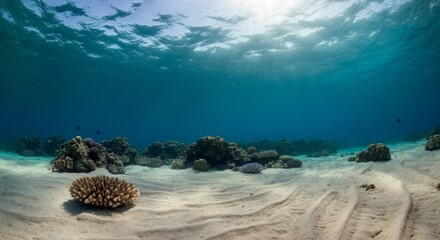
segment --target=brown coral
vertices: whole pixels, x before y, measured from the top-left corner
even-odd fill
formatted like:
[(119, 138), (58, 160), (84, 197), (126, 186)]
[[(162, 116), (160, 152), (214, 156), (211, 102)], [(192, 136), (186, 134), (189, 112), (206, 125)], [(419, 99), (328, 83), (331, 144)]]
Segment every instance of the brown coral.
[(72, 183), (69, 190), (72, 197), (86, 204), (105, 207), (114, 208), (133, 203), (136, 198), (140, 196), (139, 190), (132, 184), (124, 180), (121, 180), (115, 177), (99, 176), (90, 177), (86, 176), (75, 180)]
[(51, 167), (53, 171), (66, 172), (73, 172), (74, 170), (73, 159), (69, 157), (65, 157), (67, 158), (60, 158), (53, 161)]
[(358, 153), (356, 156), (356, 162), (360, 162), (379, 161), (386, 161), (391, 160), (391, 158), (390, 151), (388, 147), (381, 143), (376, 143), (378, 144), (369, 144), (368, 149)]
[(428, 151), (432, 151), (440, 149), (440, 134), (436, 134), (431, 136), (430, 137), (428, 141), (425, 146), (425, 150)]

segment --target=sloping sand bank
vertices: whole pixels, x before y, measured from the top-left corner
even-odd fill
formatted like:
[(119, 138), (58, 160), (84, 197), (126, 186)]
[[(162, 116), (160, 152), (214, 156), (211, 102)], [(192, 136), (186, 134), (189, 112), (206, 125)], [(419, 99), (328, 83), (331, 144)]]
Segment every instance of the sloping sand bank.
[[(406, 239), (440, 239), (440, 192), (435, 187), (440, 181), (440, 152), (424, 152), (422, 142), (390, 147), (394, 159), (385, 163), (359, 163), (347, 162), (345, 158), (337, 156), (316, 159), (300, 158), (304, 163), (303, 168), (286, 170), (268, 169), (257, 175), (248, 175), (230, 171), (213, 171), (205, 173), (197, 173), (190, 169), (182, 170), (172, 170), (165, 167), (158, 169), (136, 166), (126, 167), (127, 174), (118, 176), (135, 184), (141, 189), (141, 195), (134, 207), (120, 209), (114, 212), (86, 207), (71, 199), (68, 189), (73, 180), (85, 174), (52, 173), (47, 170), (49, 159), (39, 160), (0, 155), (0, 239), (177, 239), (181, 240), (210, 239)], [(363, 184), (374, 184), (377, 188), (367, 191), (359, 186)], [(87, 175), (109, 175), (105, 170), (101, 169)]]

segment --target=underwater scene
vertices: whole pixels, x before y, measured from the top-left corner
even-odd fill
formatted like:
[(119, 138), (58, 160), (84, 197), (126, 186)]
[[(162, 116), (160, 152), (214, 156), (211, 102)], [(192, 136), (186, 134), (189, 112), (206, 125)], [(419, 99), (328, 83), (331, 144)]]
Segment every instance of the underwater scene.
[(0, 239), (10, 240), (83, 239), (121, 240), (134, 239), (168, 240), (295, 239), (368, 239), (399, 240), (440, 239), (440, 0), (270, 0), (211, 0), (0, 0)]

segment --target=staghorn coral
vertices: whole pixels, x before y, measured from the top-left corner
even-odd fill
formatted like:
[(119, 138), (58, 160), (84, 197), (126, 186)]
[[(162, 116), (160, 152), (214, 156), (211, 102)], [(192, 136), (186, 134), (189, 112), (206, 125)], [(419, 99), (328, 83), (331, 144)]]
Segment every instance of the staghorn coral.
[(255, 162), (251, 162), (243, 165), (239, 167), (239, 171), (243, 173), (259, 173), (263, 171), (264, 167), (259, 163)]
[(73, 181), (69, 189), (71, 196), (80, 201), (86, 204), (110, 208), (114, 208), (133, 203), (136, 198), (140, 196), (139, 190), (132, 184), (124, 180), (121, 180), (115, 177), (99, 176), (90, 177), (86, 176), (87, 177), (82, 177)]

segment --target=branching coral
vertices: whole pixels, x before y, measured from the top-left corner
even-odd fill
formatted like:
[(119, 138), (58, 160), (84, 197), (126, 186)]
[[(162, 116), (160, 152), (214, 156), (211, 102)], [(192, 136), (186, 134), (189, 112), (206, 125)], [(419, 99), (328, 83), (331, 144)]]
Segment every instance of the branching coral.
[(90, 177), (86, 176), (75, 180), (72, 183), (69, 190), (72, 197), (86, 204), (111, 208), (115, 208), (124, 205), (133, 203), (136, 198), (140, 196), (139, 189), (132, 184), (124, 180), (121, 180), (115, 177), (99, 176)]

